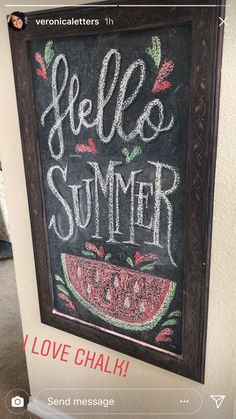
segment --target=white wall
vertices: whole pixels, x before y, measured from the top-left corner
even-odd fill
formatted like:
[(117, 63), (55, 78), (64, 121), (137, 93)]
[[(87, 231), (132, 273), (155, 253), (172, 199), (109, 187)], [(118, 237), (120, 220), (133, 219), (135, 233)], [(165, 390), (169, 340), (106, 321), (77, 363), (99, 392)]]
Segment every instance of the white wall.
[[(225, 31), (220, 114), (214, 216), (211, 268), (210, 297), (205, 386), (145, 363), (130, 357), (130, 368), (128, 376), (124, 379), (117, 376), (112, 376), (85, 368), (72, 366), (56, 360), (51, 361), (47, 358), (38, 357), (27, 352), (27, 360), (31, 392), (34, 397), (42, 389), (52, 387), (88, 387), (119, 387), (125, 388), (134, 387), (189, 388), (198, 390), (202, 394), (204, 401), (202, 410), (193, 417), (198, 419), (213, 418), (231, 419), (236, 386), (235, 327), (236, 321), (235, 310), (235, 268), (236, 242), (234, 233), (235, 225), (235, 204), (236, 200), (235, 173), (236, 149), (236, 103), (235, 99), (236, 85), (235, 69), (236, 65), (236, 4), (231, 0), (232, 6), (225, 15), (229, 16), (228, 26)], [(18, 291), (24, 332), (42, 339), (49, 338), (58, 342), (66, 342), (75, 348), (81, 346), (86, 349), (110, 355), (113, 360), (120, 355), (114, 351), (41, 324), (40, 320), (28, 208), (17, 111), (10, 51), (5, 15), (14, 10), (2, 6), (0, 34), (1, 46), (1, 113), (0, 154), (5, 174), (7, 200), (10, 219)], [(226, 399), (222, 408), (218, 410), (214, 409), (213, 402), (208, 398), (211, 393), (226, 394)], [(37, 10), (39, 7), (21, 7), (22, 10)], [(169, 404), (174, 403), (174, 396), (170, 393)], [(50, 0), (50, 4), (57, 4)]]

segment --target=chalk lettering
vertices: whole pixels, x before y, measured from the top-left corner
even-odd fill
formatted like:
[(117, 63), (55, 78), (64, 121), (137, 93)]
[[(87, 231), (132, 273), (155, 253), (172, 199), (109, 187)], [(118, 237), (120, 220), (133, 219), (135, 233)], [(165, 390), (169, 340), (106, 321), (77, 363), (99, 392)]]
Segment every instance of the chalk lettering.
[[(175, 168), (171, 166), (157, 162), (148, 161), (148, 163), (156, 167), (155, 186), (155, 192), (154, 215), (154, 221), (153, 242), (144, 242), (147, 244), (152, 244), (156, 246), (162, 247), (160, 243), (160, 223), (161, 205), (162, 199), (165, 203), (167, 208), (167, 248), (170, 259), (173, 265), (177, 266), (173, 259), (171, 251), (172, 226), (173, 224), (173, 210), (172, 205), (170, 201), (167, 197), (176, 190), (180, 182), (180, 178)], [(174, 176), (173, 184), (171, 188), (167, 190), (162, 190), (162, 172), (163, 168), (169, 170)]]
[[(82, 206), (80, 205), (81, 199), (79, 199), (78, 194), (79, 196), (79, 192), (82, 188), (82, 185), (67, 185), (71, 188), (72, 192), (73, 204), (75, 216), (75, 222), (77, 226), (84, 229), (87, 228), (90, 222), (92, 214), (92, 205), (91, 190), (90, 183), (94, 180), (92, 179), (83, 179), (83, 182), (85, 182), (85, 191), (87, 206), (87, 214), (85, 217), (84, 212), (84, 207), (85, 199), (82, 200), (83, 204)], [(82, 218), (86, 221), (82, 222)], [(83, 215), (81, 215), (82, 210), (83, 211)]]
[(64, 181), (66, 181), (67, 175), (67, 167), (64, 171), (60, 166), (53, 166), (48, 170), (47, 177), (48, 185), (51, 191), (54, 195), (59, 201), (62, 205), (66, 214), (68, 219), (69, 229), (68, 234), (64, 235), (62, 235), (58, 228), (56, 221), (56, 217), (57, 216), (53, 215), (52, 216), (49, 223), (49, 229), (53, 228), (55, 232), (60, 239), (64, 241), (67, 241), (72, 238), (74, 229), (74, 224), (73, 215), (70, 207), (66, 200), (61, 196), (56, 187), (53, 179), (53, 175), (54, 171), (58, 170), (62, 175)]
[(134, 199), (135, 177), (137, 174), (142, 172), (142, 170), (137, 170), (139, 171), (132, 171), (126, 185), (125, 184), (124, 180), (121, 174), (117, 173), (116, 174), (116, 230), (120, 235), (119, 228), (119, 218), (120, 220), (119, 211), (119, 185), (122, 190), (122, 191), (125, 195), (130, 187), (131, 189), (131, 193), (130, 214), (130, 236), (129, 241), (125, 241), (124, 243), (126, 243), (135, 244), (135, 240), (134, 221)]
[[(49, 187), (54, 196), (60, 203), (67, 218), (68, 226), (65, 234), (66, 226), (60, 222), (60, 214), (51, 216), (49, 224), (59, 239), (67, 241), (73, 237), (76, 228), (83, 229), (90, 228), (91, 237), (105, 239), (107, 243), (119, 243), (140, 245), (144, 242), (137, 241), (135, 235), (135, 228), (141, 228), (150, 233), (150, 240), (143, 243), (159, 247), (166, 247), (168, 255), (173, 266), (176, 266), (171, 247), (172, 242), (174, 213), (171, 195), (176, 192), (180, 182), (180, 177), (176, 168), (172, 166), (159, 162), (147, 161), (153, 172), (154, 182), (146, 182), (141, 179), (144, 175), (144, 169), (131, 171), (126, 180), (119, 171), (123, 169), (121, 161), (111, 161), (107, 168), (102, 170), (98, 162), (89, 161), (85, 164), (93, 168), (94, 176), (88, 179), (83, 179), (77, 184), (70, 184), (67, 174), (67, 168), (63, 169), (59, 166), (54, 166), (49, 169), (47, 178)], [(71, 196), (70, 200), (66, 199), (58, 190), (53, 177), (56, 172), (61, 175), (64, 182), (64, 188), (68, 188), (66, 196)], [(103, 219), (101, 224), (101, 205), (107, 208), (107, 219)], [(127, 217), (123, 218), (121, 223), (120, 217), (121, 205), (125, 205)], [(145, 211), (149, 214), (148, 224), (144, 224)], [(63, 191), (63, 183), (60, 181), (60, 191)], [(121, 193), (125, 194), (125, 201), (121, 197)], [(159, 234), (166, 231), (165, 237)], [(108, 235), (105, 231), (108, 224)], [(94, 205), (92, 205), (92, 195), (94, 199)], [(57, 177), (58, 186), (60, 177)]]
[(137, 220), (136, 224), (137, 226), (145, 228), (151, 230), (153, 224), (153, 220), (151, 217), (151, 221), (148, 225), (144, 225), (144, 201), (146, 209), (148, 206), (149, 193), (144, 194), (144, 189), (146, 188), (150, 188), (150, 194), (153, 195), (153, 185), (152, 183), (140, 182), (135, 182), (140, 185), (139, 186), (139, 190), (138, 194), (136, 194), (138, 200), (137, 213)]
[(122, 162), (116, 162), (110, 161), (109, 166), (107, 170), (106, 178), (105, 182), (97, 162), (87, 162), (94, 168), (95, 176), (95, 214), (96, 218), (95, 220), (96, 232), (93, 238), (102, 238), (99, 236), (100, 226), (100, 207), (99, 203), (98, 182), (105, 197), (108, 195), (109, 207), (108, 217), (109, 223), (109, 231), (110, 237), (108, 241), (113, 243), (115, 242), (114, 235), (114, 228), (113, 209), (114, 203), (113, 205), (114, 185), (114, 170), (115, 166), (120, 165)]
[[(82, 127), (88, 128), (95, 127), (100, 141), (104, 143), (109, 143), (113, 138), (116, 132), (121, 139), (128, 142), (139, 136), (143, 142), (149, 142), (158, 138), (161, 132), (167, 131), (171, 129), (174, 123), (174, 115), (169, 116), (169, 121), (164, 127), (164, 122), (167, 118), (164, 114), (164, 107), (162, 103), (159, 99), (154, 99), (144, 106), (144, 110), (137, 120), (134, 129), (128, 132), (125, 126), (124, 117), (125, 111), (132, 106), (135, 106), (135, 100), (141, 93), (142, 88), (146, 75), (146, 67), (143, 60), (138, 59), (131, 64), (125, 72), (120, 82), (118, 90), (117, 85), (120, 74), (121, 55), (116, 49), (111, 49), (104, 57), (99, 78), (96, 115), (93, 120), (88, 121), (88, 117), (92, 114), (93, 106), (92, 101), (86, 98), (81, 101), (78, 106), (78, 127), (75, 126), (74, 106), (79, 96), (80, 90), (80, 82), (78, 74), (73, 74), (70, 79), (68, 97), (68, 105), (63, 111), (61, 102), (66, 90), (69, 74), (69, 67), (65, 54), (59, 54), (53, 62), (52, 71), (52, 78), (51, 89), (52, 101), (43, 112), (41, 116), (41, 123), (44, 127), (46, 123), (46, 117), (53, 112), (54, 123), (49, 131), (48, 142), (49, 150), (52, 158), (59, 160), (63, 157), (64, 147), (63, 122), (69, 113), (70, 128), (73, 134), (77, 136), (80, 132)], [(110, 132), (106, 135), (104, 132), (104, 112), (109, 103), (116, 91), (118, 91), (114, 113), (114, 118), (111, 125)], [(138, 82), (132, 93), (127, 97), (128, 88), (135, 72), (138, 72)], [(108, 79), (110, 68), (109, 64), (112, 59), (116, 60), (113, 77), (109, 87), (106, 82)], [(146, 124), (152, 132), (148, 137), (144, 134)], [(62, 78), (61, 86), (58, 90), (58, 77), (59, 71)], [(153, 122), (154, 114), (156, 122)]]

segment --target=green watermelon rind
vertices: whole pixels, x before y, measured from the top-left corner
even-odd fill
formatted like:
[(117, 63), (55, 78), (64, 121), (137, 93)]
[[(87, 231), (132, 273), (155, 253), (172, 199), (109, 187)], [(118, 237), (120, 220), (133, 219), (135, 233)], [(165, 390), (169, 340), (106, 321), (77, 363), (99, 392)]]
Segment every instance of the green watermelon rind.
[(169, 307), (175, 293), (176, 287), (176, 283), (170, 281), (170, 286), (164, 301), (159, 309), (152, 319), (147, 322), (137, 323), (131, 323), (116, 319), (108, 315), (105, 315), (87, 301), (76, 291), (71, 282), (67, 274), (66, 262), (65, 258), (65, 254), (61, 254), (61, 260), (64, 273), (64, 277), (68, 288), (74, 296), (82, 305), (96, 316), (109, 323), (119, 328), (136, 331), (146, 331), (152, 329), (161, 319), (166, 313)]

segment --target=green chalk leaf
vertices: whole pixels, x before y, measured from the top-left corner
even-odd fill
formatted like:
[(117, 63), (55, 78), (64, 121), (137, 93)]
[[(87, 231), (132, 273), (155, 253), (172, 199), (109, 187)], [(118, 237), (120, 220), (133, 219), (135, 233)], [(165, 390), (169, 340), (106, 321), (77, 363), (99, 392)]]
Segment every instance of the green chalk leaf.
[(152, 38), (152, 40), (153, 50), (155, 51), (154, 56), (153, 58), (155, 63), (157, 67), (158, 68), (159, 68), (161, 60), (161, 45), (160, 38), (157, 36), (156, 36)]
[(133, 268), (134, 268), (134, 264), (131, 258), (129, 257), (128, 256), (126, 260), (129, 265)]
[(105, 256), (105, 260), (109, 260), (111, 257), (111, 253), (109, 253)]
[(87, 250), (82, 250), (82, 252), (81, 253), (86, 256), (90, 256), (94, 258), (98, 257), (97, 256), (94, 252)]
[(160, 39), (158, 36), (154, 36), (153, 38), (152, 36), (152, 47), (150, 47), (146, 48), (145, 52), (152, 58), (157, 68), (159, 68), (161, 60), (161, 44)]
[(53, 41), (48, 41), (46, 44), (44, 52), (44, 59), (47, 67), (49, 66), (54, 56), (54, 50), (52, 49), (53, 43)]
[(166, 321), (162, 324), (162, 328), (164, 326), (176, 325), (177, 324), (177, 320), (175, 319), (170, 319)]
[(64, 281), (59, 275), (55, 275), (55, 277), (56, 281), (61, 282), (64, 286)]
[(59, 284), (57, 284), (57, 289), (67, 296), (69, 296), (69, 294), (67, 290), (66, 291), (65, 287)]
[(54, 41), (50, 40), (46, 43), (45, 48), (45, 52), (46, 52), (51, 49), (52, 49), (53, 43), (53, 42)]
[(140, 269), (140, 271), (150, 271), (154, 269), (157, 264), (157, 262), (153, 262), (153, 263), (141, 266)]
[(123, 148), (121, 151), (123, 155), (125, 155), (127, 158), (129, 156), (129, 152), (127, 148)]
[(141, 147), (139, 146), (135, 146), (130, 155), (130, 161), (131, 161), (136, 157), (142, 153)]
[(168, 318), (173, 317), (180, 317), (182, 313), (180, 312), (182, 311), (179, 310), (171, 312), (168, 316)]

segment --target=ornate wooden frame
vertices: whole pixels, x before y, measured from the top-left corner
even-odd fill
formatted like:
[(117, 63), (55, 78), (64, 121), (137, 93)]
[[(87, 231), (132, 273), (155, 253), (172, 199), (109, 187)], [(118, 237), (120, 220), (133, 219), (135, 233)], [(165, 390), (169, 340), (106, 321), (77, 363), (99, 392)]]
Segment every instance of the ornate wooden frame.
[[(224, 17), (224, 0), (205, 0), (206, 6), (211, 6), (217, 3), (218, 7), (157, 7), (151, 6), (158, 2), (151, 0), (148, 7), (116, 7), (106, 8), (98, 6), (91, 8), (84, 7), (47, 10), (28, 13), (29, 23), (27, 29), (21, 33), (10, 31), (10, 36), (21, 134), (34, 249), (41, 317), (42, 322), (112, 348), (202, 383), (204, 379), (209, 279), (214, 179), (216, 152), (220, 83), (220, 72), (223, 37), (223, 26), (219, 27), (219, 16)], [(188, 184), (187, 210), (185, 240), (184, 314), (183, 329), (183, 352), (181, 356), (152, 350), (132, 342), (128, 342), (117, 336), (112, 336), (54, 313), (46, 230), (44, 203), (38, 145), (34, 98), (28, 51), (28, 40), (42, 38), (66, 37), (86, 33), (96, 33), (97, 27), (36, 26), (35, 18), (70, 17), (103, 18), (107, 16), (115, 20), (115, 25), (108, 27), (104, 25), (99, 25), (99, 31), (117, 31), (191, 23), (193, 30), (192, 50), (193, 58), (190, 101), (187, 174)], [(143, 4), (140, 0), (118, 2), (122, 5)], [(184, 5), (186, 0), (171, 0), (172, 4)], [(188, 0), (189, 3), (196, 6), (201, 4), (201, 0)], [(105, 2), (106, 6), (111, 3), (114, 7), (115, 2)]]

